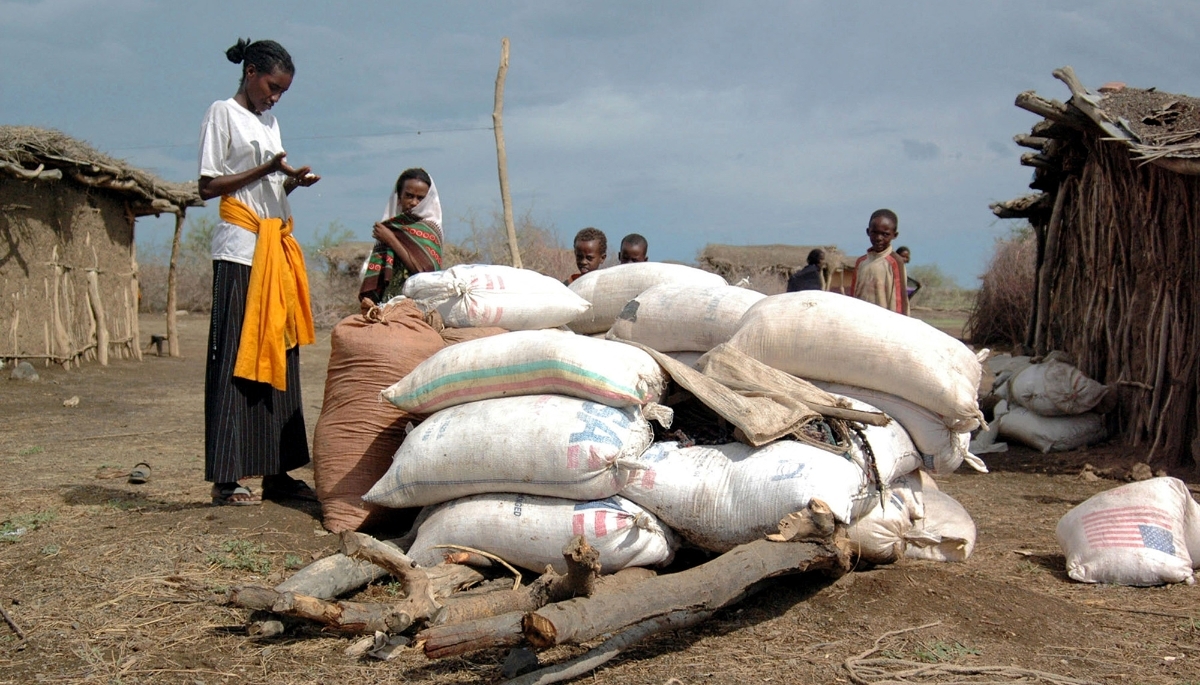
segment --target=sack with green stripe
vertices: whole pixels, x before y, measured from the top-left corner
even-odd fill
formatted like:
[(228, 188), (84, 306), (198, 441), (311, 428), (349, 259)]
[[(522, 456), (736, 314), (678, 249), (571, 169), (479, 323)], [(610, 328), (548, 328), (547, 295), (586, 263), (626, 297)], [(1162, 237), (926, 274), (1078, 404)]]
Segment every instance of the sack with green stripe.
[(573, 397), (615, 407), (638, 406), (659, 401), (666, 384), (666, 374), (646, 352), (627, 344), (584, 336), (558, 330), (512, 332), (450, 346), (424, 361), (408, 375), (381, 393), (383, 397), (401, 409), (417, 414), (430, 414), (445, 408), (485, 399), (522, 395), (555, 394)]

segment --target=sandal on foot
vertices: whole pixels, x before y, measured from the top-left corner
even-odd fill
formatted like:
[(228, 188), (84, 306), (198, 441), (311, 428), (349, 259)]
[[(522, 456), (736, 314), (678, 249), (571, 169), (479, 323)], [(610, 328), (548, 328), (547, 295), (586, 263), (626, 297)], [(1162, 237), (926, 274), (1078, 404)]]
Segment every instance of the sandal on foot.
[(262, 499), (254, 495), (250, 489), (236, 484), (230, 485), (215, 484), (211, 490), (212, 504), (218, 506), (224, 505), (235, 506), (242, 506), (261, 505)]
[(262, 488), (262, 499), (275, 501), (286, 500), (298, 500), (315, 502), (319, 501), (316, 493), (308, 484), (301, 480), (295, 479), (285, 474), (264, 477)]
[(128, 483), (133, 484), (145, 484), (150, 478), (151, 472), (151, 468), (149, 464), (145, 462), (138, 462), (128, 475)]

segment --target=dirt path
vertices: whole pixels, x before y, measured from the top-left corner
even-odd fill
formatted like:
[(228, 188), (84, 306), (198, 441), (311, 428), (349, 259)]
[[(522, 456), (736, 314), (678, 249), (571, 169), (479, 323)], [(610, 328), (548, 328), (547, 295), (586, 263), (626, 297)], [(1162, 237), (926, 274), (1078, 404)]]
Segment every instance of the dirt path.
[[(341, 654), (348, 640), (304, 629), (264, 643), (244, 637), (245, 613), (217, 605), (212, 599), (230, 585), (273, 582), (334, 548), (336, 539), (322, 531), (315, 510), (270, 504), (247, 508), (210, 508), (203, 476), (202, 386), (206, 317), (182, 319), (183, 360), (156, 358), (69, 370), (42, 368), (38, 384), (0, 380), (0, 463), (8, 485), (0, 496), (0, 586), (0, 603), (29, 636), (23, 644), (0, 623), (0, 682), (127, 683), (282, 683), (355, 681), (495, 682), (502, 651), (432, 663), (412, 653), (390, 663), (351, 661)], [(950, 664), (1015, 666), (1105, 683), (1200, 683), (1200, 590), (1187, 586), (1142, 589), (1083, 585), (1067, 580), (1053, 528), (1062, 513), (1115, 481), (1086, 482), (1073, 475), (1080, 456), (1048, 460), (1020, 451), (992, 463), (992, 475), (961, 473), (942, 480), (943, 488), (963, 503), (978, 523), (979, 543), (970, 561), (957, 565), (910, 561), (853, 573), (830, 585), (795, 580), (751, 599), (697, 629), (660, 637), (596, 673), (595, 682), (648, 683), (806, 682), (849, 682), (843, 663), (887, 631), (939, 624), (893, 637), (883, 645), (883, 657)], [(326, 331), (302, 354), (305, 407), (310, 433), (319, 411), (329, 339)], [(119, 477), (141, 460), (154, 466), (151, 482), (135, 487)], [(161, 330), (161, 319), (146, 317), (141, 324), (144, 335)], [(377, 585), (366, 594), (386, 597), (390, 586)], [(64, 407), (62, 402), (76, 395), (78, 407)]]

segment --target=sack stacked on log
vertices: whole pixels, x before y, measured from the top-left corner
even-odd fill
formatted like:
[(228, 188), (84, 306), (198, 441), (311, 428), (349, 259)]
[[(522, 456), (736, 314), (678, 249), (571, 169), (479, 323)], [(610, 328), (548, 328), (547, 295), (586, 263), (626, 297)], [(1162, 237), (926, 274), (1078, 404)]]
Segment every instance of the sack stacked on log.
[(650, 426), (636, 407), (616, 408), (564, 396), (538, 395), (483, 400), (440, 410), (415, 429), (400, 447), (390, 469), (364, 497), (367, 502), (397, 508), (435, 504), (475, 494), (505, 492), (559, 497), (580, 500), (594, 500), (612, 497), (624, 488), (631, 469), (654, 437)]
[(977, 471), (987, 472), (986, 464), (969, 452), (970, 432), (957, 432), (947, 426), (943, 419), (929, 410), (893, 394), (835, 383), (817, 381), (816, 385), (829, 392), (863, 402), (884, 412), (902, 426), (921, 455), (922, 468), (935, 475), (945, 475), (953, 472), (965, 461)]
[(933, 479), (922, 472), (920, 476), (924, 510), (922, 519), (914, 520), (913, 526), (905, 536), (905, 557), (946, 562), (963, 562), (971, 555), (976, 542), (976, 525), (966, 509), (956, 500), (939, 489)]
[(1056, 536), (1065, 554), (1068, 577), (1081, 582), (1145, 586), (1183, 582), (1194, 583), (1194, 569), (1200, 559), (1200, 509), (1183, 482), (1174, 478), (1161, 477), (1128, 484), (1097, 494), (1068, 512), (1057, 524)]
[(775, 531), (781, 518), (804, 507), (814, 498), (824, 500), (838, 520), (847, 523), (874, 507), (878, 496), (871, 484), (871, 477), (856, 460), (796, 441), (781, 440), (757, 449), (741, 443), (680, 448), (677, 442), (656, 443), (642, 455), (643, 469), (632, 474), (621, 495), (648, 509), (696, 547), (720, 553)]
[(430, 413), (459, 404), (498, 397), (541, 394), (561, 394), (617, 407), (642, 405), (659, 400), (666, 383), (665, 373), (647, 353), (630, 345), (582, 336), (562, 331), (546, 330), (513, 332), (455, 345), (432, 357), (382, 393), (384, 398), (403, 410), (418, 413)]
[(426, 309), (437, 309), (447, 327), (500, 327), (511, 331), (546, 329), (565, 325), (592, 306), (557, 280), (533, 271), (501, 265), (457, 265), (443, 271), (413, 274), (405, 283), (403, 293)]
[(322, 506), (325, 527), (334, 532), (359, 529), (379, 507), (365, 504), (361, 498), (388, 469), (393, 455), (404, 439), (406, 425), (414, 418), (412, 414), (378, 400), (381, 390), (443, 348), (442, 338), (423, 319), (422, 312), (410, 301), (400, 301), (372, 309), (367, 316), (357, 315), (344, 318), (331, 332), (331, 353), (324, 390), (322, 409), (315, 428), (312, 454), (316, 490)]
[(808, 380), (825, 380), (890, 393), (934, 412), (956, 433), (977, 429), (982, 418), (976, 399), (982, 371), (978, 356), (962, 343), (923, 322), (856, 299), (817, 290), (769, 296), (752, 306), (744, 315), (730, 344), (765, 364)]
[(671, 531), (638, 505), (620, 497), (588, 502), (514, 494), (488, 494), (453, 500), (434, 509), (422, 524), (407, 555), (420, 565), (436, 565), (448, 550), (437, 545), (458, 545), (486, 551), (520, 567), (539, 572), (550, 564), (560, 573), (567, 572), (561, 550), (575, 535), (581, 535), (600, 553), (601, 573), (611, 573), (630, 566), (658, 566), (668, 564), (673, 558), (677, 544)]
[(926, 516), (921, 478), (914, 472), (898, 478), (889, 484), (888, 495), (882, 503), (847, 527), (847, 536), (852, 544), (852, 551), (862, 560), (877, 564), (894, 563), (904, 557), (908, 546), (907, 539), (915, 523)]
[(741, 318), (749, 307), (766, 296), (761, 293), (737, 286), (724, 285), (699, 289), (687, 284), (667, 283), (649, 288), (627, 302), (610, 330), (610, 335), (620, 339), (634, 341), (661, 352), (707, 351), (729, 339), (736, 330)]
[(568, 324), (573, 331), (584, 334), (604, 333), (608, 331), (628, 302), (653, 286), (670, 283), (678, 286), (699, 289), (728, 285), (722, 276), (684, 265), (652, 262), (643, 262), (620, 265), (587, 273), (571, 284), (569, 289), (591, 303), (591, 309), (579, 315)]

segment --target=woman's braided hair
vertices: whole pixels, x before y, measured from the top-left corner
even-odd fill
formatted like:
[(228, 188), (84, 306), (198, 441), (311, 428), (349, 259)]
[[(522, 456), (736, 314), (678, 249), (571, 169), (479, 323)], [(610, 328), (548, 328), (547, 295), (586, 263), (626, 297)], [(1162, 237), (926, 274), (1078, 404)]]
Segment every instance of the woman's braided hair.
[(261, 40), (252, 42), (248, 39), (239, 39), (235, 45), (226, 50), (226, 57), (234, 64), (243, 64), (242, 83), (245, 79), (246, 67), (253, 66), (257, 72), (264, 74), (271, 74), (277, 69), (294, 76), (295, 69), (290, 55), (283, 46), (273, 40)]

